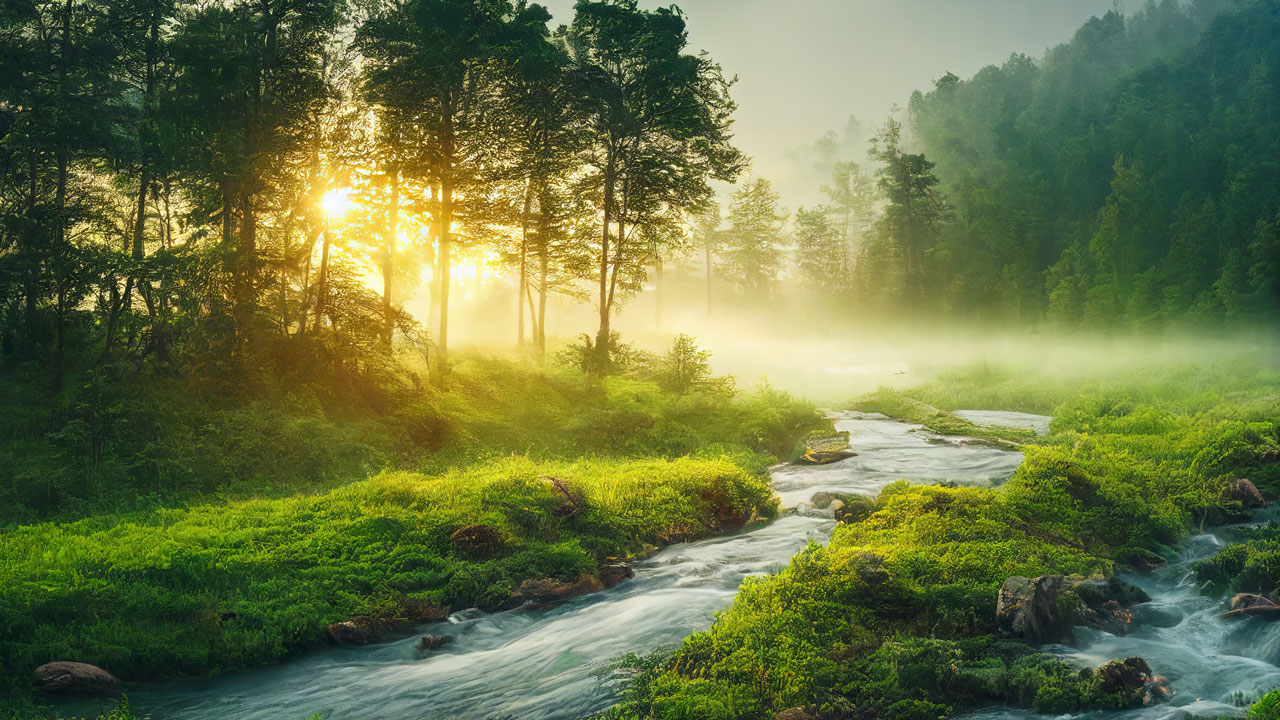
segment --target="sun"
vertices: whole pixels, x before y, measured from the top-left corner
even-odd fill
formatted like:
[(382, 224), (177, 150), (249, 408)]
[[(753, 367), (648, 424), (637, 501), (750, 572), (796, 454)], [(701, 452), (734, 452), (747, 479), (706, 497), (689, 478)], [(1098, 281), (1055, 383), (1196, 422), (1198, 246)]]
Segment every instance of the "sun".
[(350, 197), (351, 191), (345, 188), (339, 188), (328, 191), (322, 198), (321, 205), (326, 214), (330, 216), (339, 216), (344, 214), (352, 207), (352, 202)]

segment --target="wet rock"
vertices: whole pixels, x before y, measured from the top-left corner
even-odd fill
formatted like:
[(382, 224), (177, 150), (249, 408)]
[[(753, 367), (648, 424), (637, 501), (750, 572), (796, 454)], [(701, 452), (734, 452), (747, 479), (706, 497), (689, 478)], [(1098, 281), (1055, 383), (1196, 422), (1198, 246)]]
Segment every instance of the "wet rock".
[(454, 548), (461, 554), (472, 559), (488, 559), (500, 553), (504, 546), (504, 542), (499, 532), (491, 526), (477, 524), (464, 526), (458, 529), (449, 537)]
[(634, 577), (634, 572), (630, 565), (623, 561), (614, 559), (610, 559), (600, 565), (599, 570), (599, 578), (605, 588), (611, 588)]
[(1231, 501), (1238, 502), (1246, 508), (1263, 508), (1267, 507), (1267, 502), (1258, 489), (1250, 480), (1243, 478), (1238, 478), (1231, 481), (1225, 491), (1225, 498)]
[(1099, 684), (1099, 690), (1103, 693), (1116, 696), (1116, 707), (1134, 707), (1151, 704), (1165, 700), (1171, 693), (1165, 678), (1152, 675), (1152, 671), (1144, 659), (1137, 657), (1130, 657), (1123, 660), (1112, 660), (1094, 669), (1094, 678)]
[(853, 496), (841, 507), (834, 510), (833, 515), (838, 522), (846, 524), (861, 522), (875, 511), (875, 501), (870, 498)]
[(1258, 616), (1270, 619), (1280, 619), (1280, 605), (1263, 596), (1249, 593), (1239, 593), (1231, 598), (1229, 612), (1225, 613), (1223, 617), (1252, 616)]
[(451, 636), (435, 635), (421, 635), (418, 649), (422, 652), (429, 652), (440, 648), (446, 645), (453, 643), (455, 639)]
[(350, 646), (366, 645), (370, 642), (372, 633), (363, 624), (351, 620), (338, 623), (333, 623), (328, 626), (328, 634), (331, 641), (337, 645)]
[(604, 586), (601, 580), (589, 574), (584, 574), (572, 582), (561, 582), (544, 578), (525, 580), (510, 599), (509, 606), (516, 607), (536, 608), (571, 599), (582, 595), (601, 590)]
[(91, 697), (113, 695), (120, 690), (120, 681), (110, 673), (99, 667), (87, 663), (67, 661), (56, 661), (36, 667), (33, 676), (33, 686), (41, 692), (52, 695)]
[(1002, 635), (1036, 644), (1071, 641), (1073, 626), (1083, 625), (1115, 634), (1125, 634), (1132, 620), (1131, 606), (1150, 601), (1149, 596), (1138, 587), (1114, 578), (1106, 579), (1056, 575), (1048, 575), (1032, 579), (1019, 576), (1007, 578), (999, 591), (997, 603), (997, 621)]
[(819, 465), (832, 463), (858, 455), (849, 448), (849, 432), (843, 432), (833, 436), (806, 439), (805, 443), (806, 449), (801, 460), (806, 463)]

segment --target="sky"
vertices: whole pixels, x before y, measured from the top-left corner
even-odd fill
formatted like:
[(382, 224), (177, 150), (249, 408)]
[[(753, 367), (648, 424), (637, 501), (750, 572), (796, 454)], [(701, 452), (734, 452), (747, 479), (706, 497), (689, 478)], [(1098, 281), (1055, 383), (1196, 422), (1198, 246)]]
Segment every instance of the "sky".
[[(781, 186), (784, 196), (812, 203), (819, 181), (797, 167), (796, 150), (830, 131), (841, 131), (852, 114), (869, 129), (881, 124), (895, 103), (905, 106), (913, 90), (926, 88), (948, 71), (966, 79), (985, 65), (1001, 63), (1016, 51), (1039, 59), (1046, 49), (1069, 39), (1082, 23), (1118, 5), (1124, 10), (1126, 0), (683, 0), (677, 3), (687, 16), (691, 49), (708, 51), (729, 75), (739, 76), (733, 94), (738, 106), (735, 128), (738, 147), (756, 159), (754, 171)], [(570, 22), (574, 0), (541, 0), (553, 14), (553, 25)], [(639, 0), (644, 7), (668, 6), (672, 1)]]

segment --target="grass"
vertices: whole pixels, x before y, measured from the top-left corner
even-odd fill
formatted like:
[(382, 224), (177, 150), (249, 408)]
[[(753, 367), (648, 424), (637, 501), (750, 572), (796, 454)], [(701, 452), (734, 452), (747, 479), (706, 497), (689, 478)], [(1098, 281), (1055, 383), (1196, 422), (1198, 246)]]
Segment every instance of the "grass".
[[(643, 553), (674, 538), (697, 537), (724, 530), (727, 518), (771, 517), (778, 507), (766, 480), (726, 460), (694, 459), (543, 463), (512, 457), (477, 468), (432, 477), (392, 472), (321, 495), (191, 507), (18, 528), (0, 535), (0, 652), (6, 676), (17, 686), (38, 663), (69, 658), (96, 664), (127, 680), (150, 680), (175, 674), (202, 675), (271, 661), (295, 651), (325, 643), (327, 624), (363, 616), (392, 622), (423, 617), (426, 608), (503, 608), (521, 581), (532, 576), (568, 580), (593, 572), (603, 558)], [(471, 524), (489, 525), (502, 537), (502, 549), (492, 558), (472, 558), (451, 543), (452, 532)], [(569, 517), (556, 512), (564, 498), (542, 476), (558, 477), (581, 497), (582, 511)]]
[(549, 460), (595, 457), (678, 457), (713, 448), (759, 466), (803, 452), (799, 438), (811, 430), (830, 427), (813, 406), (765, 385), (737, 393), (716, 382), (677, 392), (665, 390), (649, 376), (613, 377), (592, 384), (576, 371), (472, 353), (457, 358), (448, 389), (441, 391), (414, 380), (411, 373), (375, 378), (329, 374), (262, 378), (219, 374), (208, 377), (95, 376), (51, 399), (0, 372), (0, 439), (0, 526), (258, 497), (284, 497), (301, 492), (323, 492), (388, 469), (436, 473), (516, 453)]
[(1034, 431), (1018, 428), (997, 427), (979, 425), (888, 388), (882, 388), (876, 392), (862, 397), (850, 404), (850, 409), (862, 412), (877, 413), (905, 421), (922, 425), (940, 434), (964, 436), (977, 439), (994, 446), (1012, 450), (1035, 438)]
[(982, 369), (953, 375), (905, 396), (882, 390), (854, 407), (901, 415), (943, 431), (974, 432), (937, 407), (1052, 411), (1052, 435), (1025, 448), (1026, 460), (1006, 486), (998, 490), (915, 486), (902, 482), (886, 487), (866, 520), (840, 527), (827, 547), (811, 546), (778, 575), (746, 580), (732, 606), (705, 632), (692, 635), (674, 652), (630, 661), (637, 673), (611, 718), (766, 719), (787, 708), (806, 707), (819, 717), (912, 719), (938, 717), (975, 704), (1001, 702), (1057, 714), (1093, 707), (1120, 707), (1134, 698), (1105, 693), (1095, 677), (995, 635), (996, 593), (1006, 576), (1055, 573), (1110, 574), (1119, 565), (1159, 562), (1201, 525), (1244, 515), (1239, 505), (1223, 500), (1222, 489), (1232, 477), (1246, 474), (1267, 491), (1280, 490), (1280, 472), (1275, 462), (1280, 414), (1275, 373), (1238, 367), (1169, 370), (1145, 376), (1103, 375), (1070, 383)]

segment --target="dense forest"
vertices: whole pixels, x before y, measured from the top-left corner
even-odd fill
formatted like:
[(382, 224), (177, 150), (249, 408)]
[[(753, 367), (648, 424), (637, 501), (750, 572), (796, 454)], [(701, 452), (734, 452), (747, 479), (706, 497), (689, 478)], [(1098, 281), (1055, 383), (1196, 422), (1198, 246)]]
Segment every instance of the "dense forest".
[[(1280, 718), (1280, 545), (1273, 504), (1280, 491), (1280, 370), (1275, 333), (1280, 284), (1280, 0), (1156, 0), (1095, 16), (1041, 58), (1017, 54), (966, 79), (947, 71), (872, 128), (856, 122), (792, 154), (827, 176), (805, 205), (737, 145), (736, 75), (689, 40), (695, 14), (636, 0), (578, 0), (563, 18), (528, 0), (11, 0), (0, 5), (0, 718), (134, 720), (588, 717), (600, 720), (1001, 720), (1087, 712), (1109, 717)], [(740, 356), (823, 392), (806, 399), (788, 382), (723, 373)]]
[[(785, 217), (780, 197), (769, 197), (753, 179), (730, 198), (731, 215), (718, 230), (725, 278), (748, 289), (760, 282), (753, 274), (766, 267), (776, 287), (783, 277), (797, 289), (850, 298), (849, 312), (868, 318), (924, 312), (979, 321), (1153, 330), (1251, 323), (1273, 317), (1280, 298), (1275, 155), (1278, 122), (1272, 109), (1280, 95), (1274, 72), (1277, 16), (1269, 3), (1150, 1), (1129, 17), (1114, 11), (1091, 20), (1041, 60), (1018, 54), (965, 80), (947, 72), (874, 133), (868, 155), (839, 157), (834, 134), (823, 150), (834, 162), (824, 205), (797, 209), (789, 227), (769, 224)], [(789, 267), (763, 250), (767, 247), (795, 258)]]

